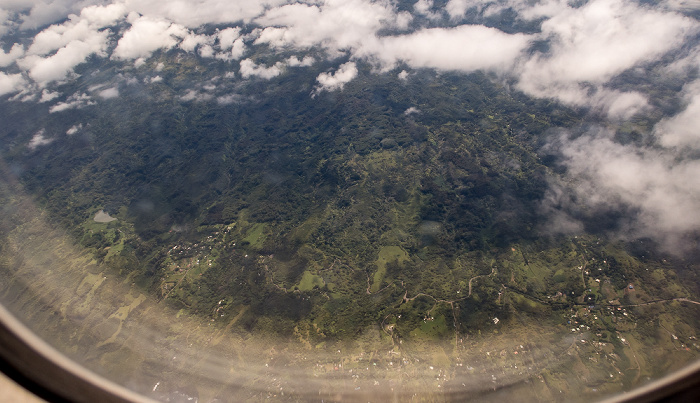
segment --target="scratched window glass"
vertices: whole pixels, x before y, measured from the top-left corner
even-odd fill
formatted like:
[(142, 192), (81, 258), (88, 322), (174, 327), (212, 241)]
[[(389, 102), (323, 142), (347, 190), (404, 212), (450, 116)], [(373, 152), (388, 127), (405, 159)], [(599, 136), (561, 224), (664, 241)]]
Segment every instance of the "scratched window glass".
[(630, 391), (694, 363), (699, 356), (700, 306), (700, 80), (700, 7), (696, 1), (283, 0), (179, 1), (150, 0), (0, 1), (0, 302), (55, 348), (90, 370), (147, 397), (164, 401), (424, 401), (438, 401), (474, 397), (528, 401), (591, 401)]

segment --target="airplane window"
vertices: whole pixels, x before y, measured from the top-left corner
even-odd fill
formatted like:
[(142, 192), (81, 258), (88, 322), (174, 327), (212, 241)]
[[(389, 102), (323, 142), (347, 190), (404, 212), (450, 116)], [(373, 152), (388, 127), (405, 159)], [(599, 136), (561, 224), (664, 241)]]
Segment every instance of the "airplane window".
[[(700, 319), (700, 82), (699, 5), (696, 1), (238, 0), (227, 1), (23, 0), (0, 2), (0, 318), (14, 338), (0, 345), (14, 366), (40, 368), (50, 380), (44, 399), (152, 400), (173, 402), (304, 401), (429, 401), (456, 400), (591, 401), (652, 396), (662, 379), (666, 390), (687, 388), (698, 368)], [(27, 378), (27, 388), (44, 388)]]

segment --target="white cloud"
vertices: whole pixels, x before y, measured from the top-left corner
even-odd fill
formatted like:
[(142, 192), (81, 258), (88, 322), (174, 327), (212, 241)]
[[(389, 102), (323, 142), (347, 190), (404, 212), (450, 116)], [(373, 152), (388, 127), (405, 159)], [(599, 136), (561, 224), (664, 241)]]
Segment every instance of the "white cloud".
[(36, 99), (36, 94), (32, 92), (31, 84), (28, 83), (27, 87), (19, 89), (19, 92), (8, 98), (8, 100), (13, 102), (16, 101), (24, 102), (28, 102), (32, 101)]
[(204, 93), (196, 91), (197, 90), (189, 89), (186, 94), (180, 97), (180, 100), (187, 102), (190, 101), (207, 101), (213, 99), (213, 95), (208, 93)]
[(24, 55), (24, 47), (20, 44), (15, 43), (12, 47), (9, 52), (5, 53), (1, 48), (0, 51), (0, 67), (6, 67), (13, 63), (16, 60)]
[(222, 60), (238, 60), (243, 57), (247, 49), (245, 44), (243, 38), (238, 38), (232, 43), (230, 48), (225, 50), (222, 52), (216, 54), (215, 57)]
[(415, 13), (422, 15), (431, 20), (438, 20), (442, 18), (442, 13), (433, 10), (434, 6), (434, 0), (418, 0), (413, 7)]
[(11, 98), (12, 101), (18, 100), (22, 102), (33, 102), (37, 100), (37, 93), (34, 92), (27, 88), (23, 88), (21, 92)]
[(83, 125), (81, 124), (71, 126), (66, 132), (66, 134), (70, 136), (75, 134), (82, 130)]
[(354, 62), (347, 62), (339, 67), (337, 71), (333, 73), (322, 73), (316, 78), (319, 85), (314, 92), (317, 94), (325, 90), (330, 91), (343, 88), (345, 84), (354, 79), (358, 75), (358, 70)]
[(102, 83), (94, 84), (90, 86), (89, 86), (87, 90), (90, 92), (94, 92), (103, 88), (107, 86), (109, 84), (104, 82)]
[(543, 23), (542, 29), (544, 34), (555, 36), (554, 55), (546, 61), (547, 72), (559, 79), (567, 76), (569, 80), (594, 82), (608, 79), (640, 62), (651, 60), (680, 45), (685, 37), (697, 29), (697, 24), (691, 19), (675, 14), (657, 12), (637, 7), (634, 3), (624, 2), (617, 0), (597, 0), (577, 9), (571, 9), (554, 17)]
[(83, 94), (77, 93), (72, 95), (64, 102), (58, 103), (49, 108), (49, 112), (52, 113), (60, 112), (71, 109), (77, 109), (85, 107), (85, 106), (94, 105), (95, 103), (88, 94), (81, 93)]
[(410, 20), (405, 14), (397, 14), (393, 6), (387, 1), (372, 2), (368, 0), (322, 0), (315, 4), (291, 4), (269, 10), (254, 21), (264, 27), (255, 43), (266, 43), (274, 47), (282, 47), (293, 46), (301, 48), (308, 48), (319, 45), (325, 48), (333, 55), (341, 50), (357, 48), (368, 38), (374, 37), (381, 28), (405, 28)]
[(217, 98), (217, 102), (222, 105), (235, 104), (241, 103), (244, 99), (241, 95), (237, 94), (230, 94), (222, 96), (221, 96)]
[(242, 21), (247, 22), (261, 14), (267, 9), (287, 2), (287, 0), (259, 0), (255, 1), (245, 0), (151, 0), (147, 1), (139, 0), (126, 0), (125, 4), (127, 8), (141, 14), (171, 21), (191, 28), (200, 26), (204, 24), (218, 24), (233, 23)]
[(268, 67), (262, 65), (258, 65), (250, 59), (245, 59), (240, 62), (240, 72), (243, 78), (248, 78), (252, 76), (255, 76), (266, 79), (270, 79), (277, 76), (281, 74), (282, 63), (278, 63), (272, 66)]
[(197, 99), (197, 91), (193, 90), (188, 90), (188, 92), (184, 95), (179, 98), (183, 101), (191, 101)]
[[(123, 5), (118, 3), (113, 5), (103, 6), (97, 4), (104, 2), (99, 0), (43, 0), (39, 1), (31, 0), (10, 0), (0, 2), (0, 8), (15, 12), (19, 12), (21, 22), (20, 28), (24, 30), (36, 29), (46, 25), (60, 21), (68, 17), (72, 14), (80, 14), (81, 10), (90, 15), (85, 15), (94, 22), (98, 22), (105, 17), (105, 7), (109, 13), (117, 9), (123, 9)], [(109, 25), (108, 21), (103, 26)]]
[(613, 133), (603, 128), (590, 131), (575, 139), (565, 137), (560, 140), (559, 149), (568, 172), (567, 177), (577, 186), (573, 189), (581, 202), (594, 209), (618, 208), (625, 205), (638, 210), (637, 216), (628, 222), (623, 230), (634, 237), (648, 236), (665, 243), (667, 248), (672, 248), (674, 243), (684, 234), (700, 229), (700, 200), (697, 196), (700, 192), (700, 160), (679, 160), (675, 154), (666, 150), (621, 145), (613, 140)]
[(404, 111), (404, 115), (408, 116), (408, 115), (420, 113), (421, 112), (418, 108), (414, 107), (410, 107)]
[(0, 8), (0, 38), (2, 38), (5, 34), (11, 30), (14, 24), (11, 18), (12, 14), (7, 10)]
[(205, 44), (199, 48), (199, 55), (204, 58), (211, 58), (215, 57), (216, 53), (214, 49), (211, 45), (207, 44)]
[(312, 65), (316, 62), (314, 58), (310, 56), (306, 56), (301, 60), (299, 60), (296, 56), (292, 56), (286, 60), (286, 64), (289, 66), (294, 67), (307, 67)]
[(222, 30), (217, 33), (217, 37), (219, 41), (219, 46), (221, 50), (228, 50), (232, 48), (234, 43), (241, 35), (241, 31), (239, 27), (233, 27), (227, 28)]
[(112, 57), (125, 60), (131, 60), (150, 57), (153, 52), (160, 49), (170, 49), (177, 45), (180, 39), (186, 36), (189, 33), (185, 27), (163, 20), (155, 19), (143, 16), (134, 18), (131, 26), (119, 40), (117, 46), (113, 52)]
[(188, 33), (179, 44), (180, 48), (188, 52), (193, 52), (197, 46), (208, 45), (212, 44), (214, 42), (215, 38), (205, 35), (201, 35), (190, 33)]
[(367, 40), (364, 45), (356, 54), (377, 59), (388, 68), (393, 67), (397, 62), (402, 61), (413, 67), (425, 67), (469, 72), (481, 69), (491, 69), (504, 70), (509, 68), (523, 52), (531, 40), (530, 36), (522, 34), (507, 34), (494, 28), (475, 25), (466, 25), (453, 28), (438, 28), (424, 29), (405, 35), (383, 37), (372, 41)]
[(28, 71), (29, 76), (41, 86), (44, 86), (53, 81), (63, 80), (73, 72), (74, 67), (83, 62), (91, 55), (103, 51), (106, 40), (106, 33), (101, 33), (92, 37), (84, 41), (76, 40), (72, 41), (65, 46), (61, 48), (53, 55), (45, 58), (35, 55), (28, 56), (18, 61), (18, 65)]
[(87, 0), (80, 1), (70, 0), (43, 0), (39, 1), (10, 1), (10, 7), (20, 10), (29, 9), (29, 13), (22, 16), (22, 21), (20, 28), (24, 30), (29, 29), (36, 29), (41, 27), (61, 20), (65, 18), (70, 14), (78, 11), (82, 8), (99, 2), (97, 0), (93, 1)]
[(110, 99), (115, 98), (119, 96), (119, 91), (117, 87), (110, 87), (112, 88), (105, 89), (99, 92), (98, 95), (103, 99)]
[[(395, 3), (387, 0), (318, 0), (289, 4), (287, 0), (248, 1), (200, 0), (191, 1), (177, 0), (119, 1), (109, 5), (91, 5), (98, 1), (45, 0), (42, 5), (56, 18), (73, 13), (65, 23), (47, 28), (37, 36), (28, 50), (29, 55), (50, 55), (76, 41), (88, 44), (91, 51), (75, 43), (57, 59), (38, 67), (32, 74), (43, 83), (67, 77), (86, 54), (103, 54), (107, 37), (99, 28), (113, 26), (131, 11), (128, 20), (133, 24), (119, 40), (113, 55), (114, 59), (145, 61), (155, 50), (179, 47), (186, 51), (196, 51), (203, 56), (236, 61), (245, 55), (247, 39), (273, 46), (307, 48), (320, 45), (332, 56), (368, 57), (388, 65), (402, 60), (413, 66), (466, 71), (481, 69), (506, 69), (519, 57), (531, 36), (509, 35), (491, 28), (465, 25), (454, 28), (425, 29), (408, 35), (378, 36), (383, 30), (406, 29), (412, 18), (407, 12), (398, 13)], [(495, 3), (484, 0), (449, 0), (442, 10), (436, 7), (433, 0), (419, 0), (412, 5), (416, 13), (439, 19), (445, 11), (451, 18), (460, 18), (470, 6), (493, 13), (509, 7), (519, 11), (519, 18), (529, 19), (546, 17), (540, 37), (552, 40), (551, 52), (536, 55), (522, 64), (518, 74), (521, 88), (532, 95), (554, 97), (569, 103), (579, 100), (590, 88), (582, 85), (600, 85), (627, 68), (655, 58), (680, 44), (698, 26), (693, 20), (671, 12), (655, 10), (620, 0), (594, 0), (580, 7), (572, 7), (564, 0), (543, 0), (535, 3), (513, 0)], [(241, 37), (241, 28), (235, 27), (222, 29), (212, 37), (190, 33), (186, 27), (197, 27), (203, 24), (224, 24), (251, 20), (264, 27), (251, 36)], [(627, 117), (631, 110), (644, 108), (644, 102), (636, 96), (637, 105), (629, 106), (635, 96), (632, 92), (610, 103), (611, 113)], [(39, 6), (31, 1), (4, 1), (15, 9), (39, 11)], [(0, 64), (9, 63), (20, 57), (21, 46), (6, 55), (0, 54)], [(24, 69), (30, 71), (29, 62), (40, 63), (37, 58), (25, 60)], [(57, 65), (55, 74), (48, 73), (50, 65)], [(296, 66), (293, 60), (287, 65)]]
[(672, 117), (664, 119), (658, 123), (654, 129), (654, 133), (658, 137), (661, 144), (666, 147), (676, 147), (680, 148), (687, 147), (700, 150), (700, 80), (684, 86), (684, 89), (687, 105), (683, 111)]
[(121, 19), (127, 14), (127, 10), (124, 4), (120, 3), (115, 3), (104, 6), (92, 6), (83, 8), (80, 13), (80, 18), (89, 21), (92, 25), (100, 28), (110, 26), (114, 24)]
[(42, 129), (35, 134), (30, 141), (27, 146), (31, 150), (35, 150), (37, 147), (47, 145), (54, 141), (54, 139), (46, 138), (44, 135), (46, 130)]
[[(115, 23), (124, 16), (124, 9), (118, 5), (110, 5), (112, 6), (102, 7), (93, 6), (85, 9), (81, 12), (80, 17), (73, 15), (70, 16), (68, 21), (58, 25), (53, 25), (43, 30), (36, 35), (32, 43), (26, 53), (32, 55), (44, 55), (49, 54), (63, 47), (72, 42), (77, 41), (87, 42), (96, 44), (94, 36), (98, 36), (103, 43), (106, 39), (106, 33), (99, 30)], [(107, 45), (104, 43), (97, 47), (96, 52), (103, 48)]]
[(606, 90), (602, 90), (598, 92), (597, 101), (609, 118), (626, 120), (633, 116), (649, 109), (649, 105), (646, 96), (638, 92), (622, 92)]
[(123, 16), (124, 12), (123, 6), (117, 4), (104, 7), (100, 6), (91, 6), (83, 9), (79, 16), (71, 15), (67, 21), (58, 25), (53, 25), (39, 32), (34, 38), (32, 43), (27, 50), (24, 58), (17, 60), (17, 64), (24, 70), (28, 71), (29, 76), (42, 87), (53, 81), (63, 80), (73, 73), (73, 69), (92, 55), (106, 56), (107, 43), (109, 32), (101, 28), (114, 23)]
[(0, 71), (0, 96), (3, 95), (16, 92), (21, 90), (26, 83), (23, 77), (19, 74), (6, 74)]
[(469, 0), (449, 0), (445, 6), (445, 10), (453, 20), (463, 16), (466, 12), (469, 6)]
[[(529, 94), (539, 97), (551, 97), (573, 105), (582, 105), (591, 103), (587, 96), (590, 91), (591, 85), (598, 89), (611, 78), (630, 68), (656, 59), (681, 45), (687, 37), (698, 30), (698, 23), (689, 18), (673, 13), (657, 11), (620, 0), (594, 0), (581, 7), (567, 7), (551, 18), (542, 23), (542, 37), (550, 40), (550, 51), (545, 54), (539, 53), (524, 62), (520, 68), (519, 88)], [(617, 111), (625, 103), (630, 104), (635, 96), (627, 93), (612, 110)], [(636, 107), (643, 108), (643, 102)]]
[(21, 90), (24, 85), (26, 85), (26, 82), (23, 77), (19, 74), (6, 74), (0, 71), (0, 96), (16, 92)]
[(44, 89), (39, 100), (40, 104), (41, 103), (49, 102), (58, 97), (62, 94), (61, 93), (56, 91), (57, 92), (52, 92), (48, 90)]
[(581, 85), (576, 83), (554, 87), (549, 97), (556, 98), (566, 104), (574, 106), (585, 106), (590, 108), (592, 112), (602, 115), (615, 120), (626, 120), (637, 114), (647, 111), (650, 107), (646, 96), (641, 93), (633, 91), (627, 92), (613, 90), (600, 86)]

